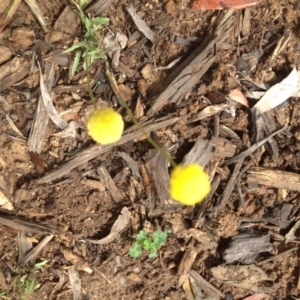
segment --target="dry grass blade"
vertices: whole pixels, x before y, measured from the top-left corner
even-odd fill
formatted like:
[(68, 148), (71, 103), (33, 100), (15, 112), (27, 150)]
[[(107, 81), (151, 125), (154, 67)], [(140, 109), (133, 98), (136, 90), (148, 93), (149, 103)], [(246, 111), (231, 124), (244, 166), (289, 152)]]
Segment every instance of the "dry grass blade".
[(21, 2), (21, 0), (11, 0), (9, 5), (3, 14), (1, 15), (0, 20), (0, 34), (2, 31), (6, 26), (11, 19), (18, 8)]
[(154, 43), (155, 37), (153, 32), (152, 31), (142, 19), (138, 16), (136, 12), (132, 6), (130, 6), (127, 10), (130, 15), (132, 18), (139, 31), (141, 31), (145, 36), (148, 39), (153, 43)]
[(260, 141), (251, 146), (250, 148), (244, 151), (233, 157), (226, 162), (226, 165), (228, 165), (236, 162), (240, 160), (241, 159), (243, 159), (250, 155), (257, 149), (267, 142), (268, 141), (274, 136), (278, 134), (287, 129), (287, 123), (286, 125), (276, 131)]
[(37, 246), (28, 253), (26, 255), (23, 260), (22, 265), (27, 266), (33, 266), (35, 263), (36, 258), (38, 255), (47, 244), (53, 239), (54, 235), (52, 234), (47, 236), (37, 245)]
[(33, 14), (35, 15), (39, 22), (45, 32), (48, 32), (45, 19), (44, 18), (43, 14), (38, 5), (36, 1), (37, 0), (25, 0), (25, 1), (30, 8)]
[(0, 215), (0, 223), (6, 226), (19, 230), (29, 232), (46, 234), (44, 233), (56, 233), (61, 231), (59, 230), (48, 227), (40, 225), (27, 221), (26, 221), (11, 217), (2, 215), (1, 217)]
[(52, 120), (59, 128), (64, 129), (68, 126), (68, 123), (66, 122), (60, 117), (55, 108), (52, 101), (51, 96), (44, 81), (43, 76), (41, 70), (40, 72), (40, 86), (42, 99), (46, 109), (49, 116)]

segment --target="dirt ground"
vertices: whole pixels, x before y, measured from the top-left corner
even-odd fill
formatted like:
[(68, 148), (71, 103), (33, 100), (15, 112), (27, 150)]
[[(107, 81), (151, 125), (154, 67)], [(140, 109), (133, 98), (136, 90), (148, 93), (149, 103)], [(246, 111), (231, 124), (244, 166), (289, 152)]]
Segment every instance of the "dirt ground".
[[(109, 18), (111, 23), (103, 29), (103, 34), (120, 32), (128, 37), (127, 45), (120, 53), (119, 64), (111, 70), (130, 107), (140, 120), (156, 126), (151, 135), (179, 164), (199, 140), (210, 142), (203, 149), (210, 155), (205, 167), (213, 183), (213, 191), (203, 203), (192, 207), (181, 206), (169, 199), (166, 183), (169, 167), (141, 136), (130, 138), (132, 123), (116, 99), (104, 75), (103, 62), (96, 60), (90, 71), (98, 106), (112, 106), (123, 115), (129, 137), (127, 141), (104, 149), (94, 145), (84, 126), (87, 117), (93, 110), (86, 88), (86, 75), (81, 62), (74, 78), (70, 76), (71, 55), (61, 55), (61, 51), (82, 39), (85, 31), (76, 17), (77, 11), (71, 2), (38, 0), (38, 5), (46, 21), (46, 27), (42, 27), (26, 3), (22, 2), (12, 20), (0, 35), (0, 191), (13, 207), (0, 207), (0, 291), (3, 299), (22, 299), (16, 277), (28, 273), (18, 260), (24, 239), (37, 247), (45, 236), (55, 235), (34, 257), (35, 262), (48, 261), (42, 269), (34, 271), (38, 286), (30, 299), (230, 299), (240, 300), (255, 294), (266, 294), (267, 299), (291, 300), (300, 298), (299, 233), (295, 225), (299, 219), (300, 121), (300, 100), (295, 96), (268, 113), (275, 128), (264, 126), (267, 135), (287, 124), (287, 129), (273, 138), (278, 159), (267, 144), (233, 164), (227, 164), (228, 160), (252, 146), (255, 127), (259, 126), (250, 110), (258, 100), (248, 94), (263, 91), (280, 82), (300, 63), (299, 0), (263, 0), (259, 5), (233, 12), (233, 22), (226, 32), (226, 38), (212, 46), (209, 55), (213, 55), (213, 61), (205, 71), (198, 73), (195, 83), (174, 101), (169, 97), (162, 97), (163, 104), (156, 108), (152, 105), (165, 90), (180, 63), (188, 60), (211, 33), (211, 39), (225, 11), (199, 11), (191, 9), (191, 4), (178, 0), (114, 1), (100, 14)], [(61, 130), (47, 117), (42, 122), (46, 130), (35, 149), (29, 141), (40, 99), (40, 78), (38, 60), (45, 79), (50, 69), (54, 72), (52, 88), (52, 100), (56, 109), (66, 122), (76, 121), (79, 126), (74, 135), (57, 135)], [(160, 248), (157, 258), (149, 258), (145, 250), (140, 258), (130, 258), (129, 249), (133, 246), (135, 234), (142, 229), (150, 233), (159, 230), (172, 230), (165, 245)], [(131, 213), (128, 223), (109, 243), (94, 243), (108, 235), (125, 206)], [(152, 43), (138, 29), (127, 10), (131, 5), (154, 33), (155, 38)], [(69, 280), (69, 270), (74, 265), (81, 282), (80, 296), (75, 298)], [(250, 107), (228, 100), (227, 94), (236, 89), (246, 95)], [(204, 117), (199, 113), (209, 106), (219, 108), (230, 101), (236, 113), (223, 109)], [(270, 184), (256, 174), (268, 169), (277, 171)], [(70, 19), (59, 18), (68, 6)], [(0, 2), (0, 11), (4, 12), (9, 0)], [(250, 162), (253, 166), (242, 171)]]

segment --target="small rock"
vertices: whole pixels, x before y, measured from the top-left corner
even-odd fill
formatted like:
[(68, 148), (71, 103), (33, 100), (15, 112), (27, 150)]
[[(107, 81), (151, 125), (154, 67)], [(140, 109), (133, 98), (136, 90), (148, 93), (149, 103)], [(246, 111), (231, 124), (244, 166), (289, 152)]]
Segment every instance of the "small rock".
[(146, 64), (141, 71), (141, 73), (144, 79), (146, 80), (151, 78), (152, 74), (152, 68), (151, 64)]
[(133, 273), (129, 273), (127, 276), (127, 278), (139, 284), (143, 283), (142, 282), (142, 280), (140, 276), (135, 273), (131, 272)]
[(294, 134), (295, 137), (297, 141), (300, 141), (300, 129), (298, 129)]
[(175, 261), (174, 263), (173, 261), (168, 264), (168, 269), (172, 269), (172, 268), (176, 267)]
[(139, 272), (140, 274), (141, 269), (138, 267), (134, 267), (132, 270), (133, 272), (138, 274)]

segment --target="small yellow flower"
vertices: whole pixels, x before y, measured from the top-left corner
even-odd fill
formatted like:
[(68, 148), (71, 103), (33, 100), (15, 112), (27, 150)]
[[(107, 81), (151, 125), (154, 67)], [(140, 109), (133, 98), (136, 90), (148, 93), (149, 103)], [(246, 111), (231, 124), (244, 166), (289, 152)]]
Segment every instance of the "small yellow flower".
[(93, 140), (99, 143), (104, 145), (116, 142), (121, 138), (124, 128), (124, 123), (122, 118), (120, 114), (113, 110), (112, 108), (107, 107), (105, 108), (97, 109), (90, 115), (87, 121), (87, 129), (89, 134)]
[(202, 167), (196, 164), (191, 164), (184, 166), (180, 165), (174, 168), (171, 173), (170, 180), (170, 194), (173, 199), (185, 205), (193, 205), (201, 201), (209, 194), (211, 187), (208, 175), (205, 172)]

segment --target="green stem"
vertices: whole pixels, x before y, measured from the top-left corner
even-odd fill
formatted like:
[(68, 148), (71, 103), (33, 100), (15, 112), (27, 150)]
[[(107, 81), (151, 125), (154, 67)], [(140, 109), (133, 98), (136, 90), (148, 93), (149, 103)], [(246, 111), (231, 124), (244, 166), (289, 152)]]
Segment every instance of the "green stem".
[(106, 69), (105, 73), (108, 80), (119, 102), (126, 110), (129, 116), (137, 128), (144, 136), (147, 140), (170, 164), (175, 168), (177, 165), (175, 161), (160, 147), (157, 144), (148, 134), (143, 128), (135, 117), (131, 110), (126, 103), (126, 101), (123, 96), (120, 92), (116, 82), (114, 78), (110, 72), (109, 69), (107, 61), (105, 61), (105, 65)]
[(87, 73), (87, 86), (90, 98), (92, 102), (94, 109), (96, 110), (97, 108), (94, 96), (93, 95), (91, 87), (91, 82), (90, 78), (89, 69), (90, 69), (88, 63), (87, 54), (85, 57), (85, 62)]

